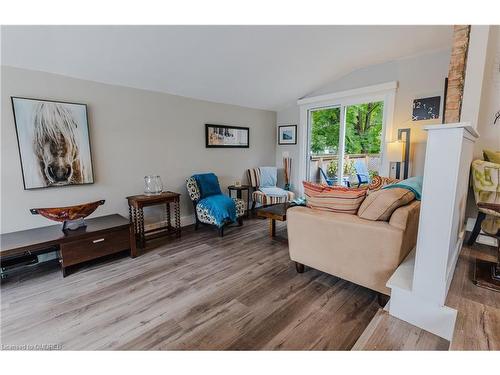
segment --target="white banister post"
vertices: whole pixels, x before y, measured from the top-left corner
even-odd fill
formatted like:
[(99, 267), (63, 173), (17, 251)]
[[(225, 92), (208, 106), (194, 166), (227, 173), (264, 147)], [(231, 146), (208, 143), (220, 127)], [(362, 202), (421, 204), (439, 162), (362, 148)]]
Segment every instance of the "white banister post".
[(451, 124), (430, 126), (423, 128), (428, 131), (420, 217), (416, 251), (398, 268), (387, 284), (391, 289), (390, 314), (449, 340), (452, 338), (456, 315), (456, 311), (444, 305), (464, 238), (465, 230), (464, 220), (469, 174), (474, 144), (479, 134), (468, 123)]

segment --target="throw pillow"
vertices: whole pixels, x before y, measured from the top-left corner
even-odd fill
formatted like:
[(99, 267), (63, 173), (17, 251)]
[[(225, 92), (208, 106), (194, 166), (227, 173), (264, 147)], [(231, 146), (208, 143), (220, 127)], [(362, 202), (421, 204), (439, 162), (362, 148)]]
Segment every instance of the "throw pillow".
[(305, 181), (303, 183), (307, 207), (315, 209), (342, 213), (355, 214), (364, 199), (366, 195), (366, 189), (349, 188), (338, 186), (330, 186), (312, 183)]
[(368, 188), (367, 194), (369, 194), (375, 191), (377, 191), (381, 189), (385, 186), (401, 181), (399, 179), (387, 177), (378, 176), (374, 176), (369, 184), (367, 190)]
[(484, 149), (483, 152), (483, 156), (485, 161), (491, 162), (496, 164), (500, 164), (500, 151), (495, 151), (487, 149)]
[(406, 205), (415, 199), (414, 193), (406, 189), (400, 188), (392, 188), (394, 189), (381, 190), (375, 191), (366, 197), (359, 208), (358, 213), (359, 217), (369, 220), (375, 220), (388, 221), (393, 213), (398, 207)]

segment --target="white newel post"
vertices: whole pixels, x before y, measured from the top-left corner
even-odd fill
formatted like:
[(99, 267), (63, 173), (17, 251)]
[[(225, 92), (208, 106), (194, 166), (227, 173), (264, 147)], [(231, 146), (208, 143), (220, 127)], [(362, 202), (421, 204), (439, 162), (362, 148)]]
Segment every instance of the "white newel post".
[(479, 134), (467, 123), (458, 123), (424, 127), (428, 132), (424, 172), (422, 197), (418, 236), (416, 248), (396, 271), (387, 284), (391, 289), (391, 298), (389, 308), (390, 314), (451, 341), (456, 318), (456, 311), (444, 305), (465, 234), (465, 224), (464, 220), (470, 168), (473, 152), (473, 145)]

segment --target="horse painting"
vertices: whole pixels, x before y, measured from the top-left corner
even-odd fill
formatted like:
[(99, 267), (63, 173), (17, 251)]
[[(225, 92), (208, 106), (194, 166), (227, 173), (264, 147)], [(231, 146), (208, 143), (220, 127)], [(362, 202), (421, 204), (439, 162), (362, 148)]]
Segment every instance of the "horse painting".
[[(15, 117), (24, 176), (25, 188), (58, 186), (89, 183), (93, 183), (90, 158), (90, 145), (88, 139), (88, 131), (85, 105), (18, 98), (13, 98)], [(31, 156), (27, 150), (29, 142), (31, 150)], [(27, 100), (29, 103), (15, 101), (14, 100)], [(83, 106), (83, 111), (77, 106)]]
[(83, 179), (79, 157), (79, 148), (76, 141), (75, 132), (78, 126), (72, 116), (71, 112), (60, 104), (47, 102), (38, 104), (34, 116), (34, 151), (38, 161), (41, 175), (47, 186), (54, 185), (81, 184)]

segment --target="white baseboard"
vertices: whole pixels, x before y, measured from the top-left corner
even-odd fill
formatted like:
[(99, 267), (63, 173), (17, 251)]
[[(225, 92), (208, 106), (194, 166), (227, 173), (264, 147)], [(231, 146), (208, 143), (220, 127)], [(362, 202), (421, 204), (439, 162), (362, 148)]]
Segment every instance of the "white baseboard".
[[(492, 237), (481, 234), (485, 232), (481, 232), (476, 241), (477, 242), (481, 244), (497, 247), (497, 241)], [(473, 229), (476, 221), (476, 218), (472, 218), (468, 217), (466, 225), (466, 230), (471, 233)]]
[(409, 323), (450, 341), (452, 340), (453, 336), (457, 313), (458, 311), (449, 307), (437, 304), (425, 298), (422, 298), (411, 291), (395, 288), (391, 290), (391, 297), (389, 309), (389, 314)]

